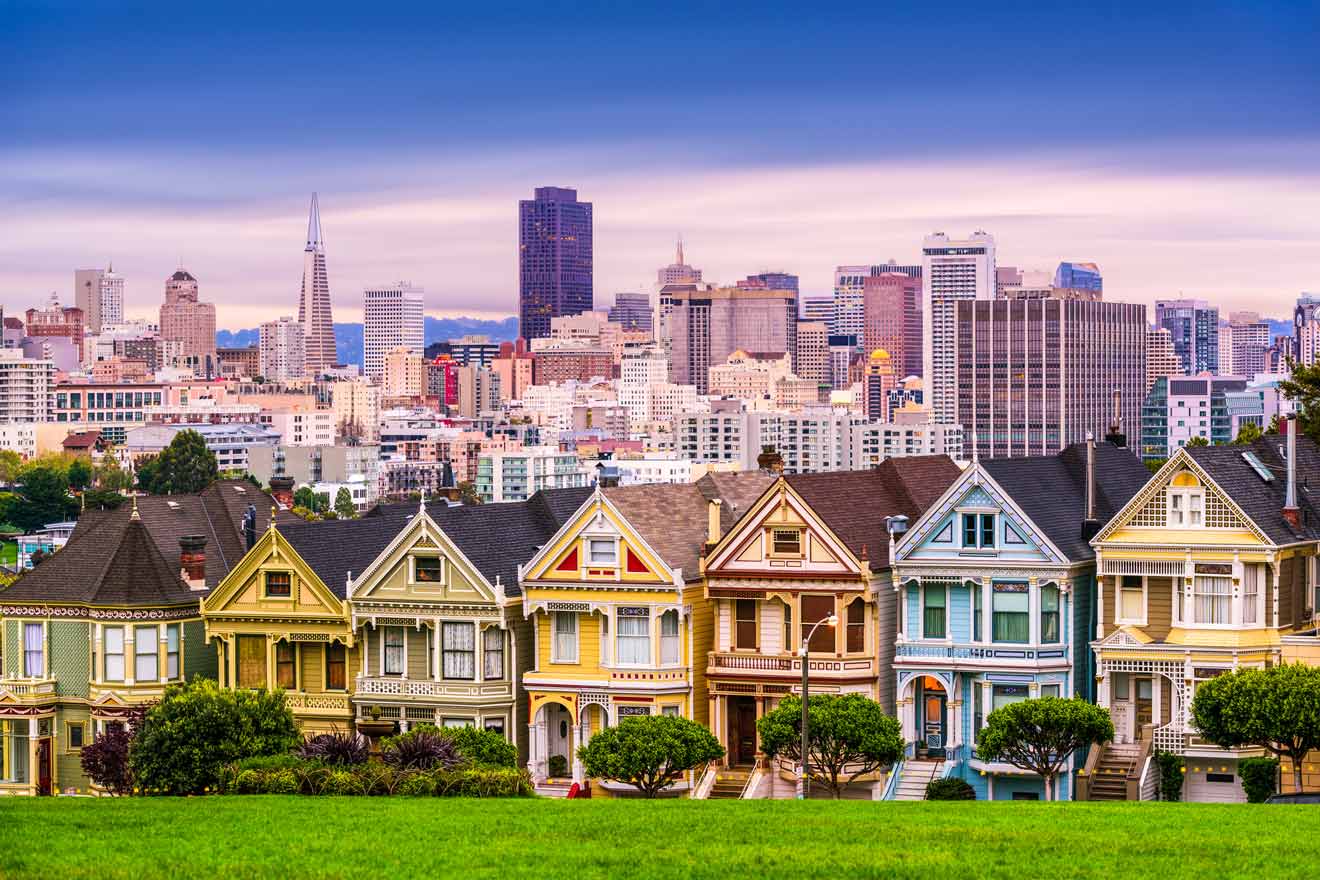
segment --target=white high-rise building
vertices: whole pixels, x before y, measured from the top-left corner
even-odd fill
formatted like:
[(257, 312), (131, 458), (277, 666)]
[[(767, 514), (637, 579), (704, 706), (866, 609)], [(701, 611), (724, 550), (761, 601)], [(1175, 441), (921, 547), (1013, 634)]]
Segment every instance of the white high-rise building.
[(0, 353), (0, 423), (14, 423), (47, 422), (53, 420), (53, 403), (52, 394), (55, 383), (55, 363), (49, 359), (25, 358), (20, 349), (2, 349)]
[(420, 355), (424, 349), (424, 289), (400, 280), (398, 283), (368, 287), (364, 292), (364, 373), (368, 377), (379, 382), (384, 373), (386, 354), (399, 347), (404, 347)]
[(114, 273), (112, 263), (108, 269), (75, 269), (75, 305), (83, 310), (85, 331), (89, 334), (99, 334), (103, 327), (121, 324), (123, 320), (124, 288), (124, 277)]
[(306, 355), (303, 325), (288, 315), (277, 320), (260, 324), (259, 357), (261, 375), (269, 381), (283, 382), (304, 378), (306, 366)]
[(955, 303), (959, 300), (994, 300), (996, 288), (996, 262), (994, 237), (979, 229), (967, 239), (955, 240), (942, 233), (926, 236), (923, 245), (922, 279), (923, 358), (924, 399), (935, 423), (948, 424), (957, 423), (957, 335)]

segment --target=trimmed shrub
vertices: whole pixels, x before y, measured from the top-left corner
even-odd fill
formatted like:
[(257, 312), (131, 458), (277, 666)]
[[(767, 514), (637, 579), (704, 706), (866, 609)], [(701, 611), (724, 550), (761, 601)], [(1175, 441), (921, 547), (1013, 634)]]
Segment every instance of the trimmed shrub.
[(436, 792), (436, 782), (434, 777), (430, 774), (422, 772), (409, 774), (401, 780), (396, 789), (397, 794), (403, 796), (433, 796)]
[(954, 777), (933, 780), (926, 786), (925, 800), (937, 801), (942, 800), (975, 800), (975, 791), (971, 785), (964, 780)]
[(561, 755), (551, 755), (548, 760), (548, 774), (552, 777), (566, 777), (568, 774), (568, 763), (566, 758)]
[(444, 731), (453, 741), (463, 762), (485, 768), (515, 768), (517, 764), (517, 752), (515, 746), (498, 733), (468, 725), (460, 728), (449, 728)]
[(293, 757), (294, 767), (287, 761), (270, 761), (271, 766), (240, 766), (239, 762), (226, 768), (224, 792), (231, 794), (293, 794), (335, 796), (390, 796), (509, 797), (534, 795), (530, 777), (526, 771), (508, 768), (439, 767), (428, 770), (402, 770), (380, 763), (372, 763), (334, 767), (314, 762), (307, 762)]
[(302, 744), (297, 754), (304, 759), (318, 761), (331, 766), (348, 766), (366, 763), (369, 757), (369, 745), (366, 739), (359, 734), (335, 732), (315, 735)]
[(526, 770), (465, 768), (451, 771), (434, 771), (433, 776), (436, 783), (435, 795), (439, 796), (460, 797), (525, 797), (534, 795), (530, 774)]
[(386, 740), (382, 745), (382, 758), (385, 764), (398, 770), (418, 769), (426, 770), (438, 767), (449, 768), (459, 764), (459, 754), (453, 739), (432, 729), (423, 728)]
[(325, 778), (319, 793), (326, 795), (360, 795), (364, 793), (362, 782), (358, 774), (352, 770), (347, 769), (331, 770)]
[(1159, 791), (1160, 800), (1176, 802), (1180, 801), (1185, 778), (1185, 762), (1182, 757), (1171, 753), (1159, 751), (1155, 755), (1160, 774)]
[(1238, 771), (1249, 803), (1262, 803), (1277, 792), (1279, 759), (1274, 757), (1252, 757), (1239, 760)]

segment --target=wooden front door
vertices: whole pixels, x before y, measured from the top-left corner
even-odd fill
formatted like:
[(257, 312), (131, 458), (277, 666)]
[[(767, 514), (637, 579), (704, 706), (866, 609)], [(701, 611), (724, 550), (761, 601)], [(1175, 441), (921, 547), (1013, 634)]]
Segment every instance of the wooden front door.
[(38, 789), (38, 795), (52, 795), (52, 777), (53, 773), (51, 739), (47, 737), (39, 740), (37, 751)]
[(755, 763), (756, 754), (756, 707), (754, 698), (742, 697), (731, 697), (730, 702), (730, 738), (729, 756), (731, 765), (743, 765)]
[(941, 757), (945, 755), (946, 733), (945, 729), (946, 695), (943, 691), (928, 691), (924, 693), (923, 732), (922, 738), (926, 745), (928, 754), (933, 757)]

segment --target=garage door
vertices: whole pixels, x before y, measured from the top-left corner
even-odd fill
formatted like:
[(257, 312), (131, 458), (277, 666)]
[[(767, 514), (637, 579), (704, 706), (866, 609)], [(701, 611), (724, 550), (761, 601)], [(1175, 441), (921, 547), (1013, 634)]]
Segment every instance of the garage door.
[(1184, 800), (1192, 802), (1246, 802), (1246, 797), (1237, 774), (1236, 762), (1222, 762), (1212, 763), (1188, 758), (1184, 796)]

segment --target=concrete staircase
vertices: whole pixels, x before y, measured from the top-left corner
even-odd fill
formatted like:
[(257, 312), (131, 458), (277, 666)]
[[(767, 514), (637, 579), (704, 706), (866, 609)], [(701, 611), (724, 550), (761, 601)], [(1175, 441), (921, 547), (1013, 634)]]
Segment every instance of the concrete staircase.
[(893, 799), (913, 801), (924, 800), (928, 783), (941, 776), (945, 762), (937, 759), (927, 760), (917, 760), (913, 759), (903, 762)]
[(539, 796), (548, 797), (566, 798), (573, 783), (571, 779), (563, 779), (551, 778), (534, 785), (534, 790)]
[(750, 769), (728, 768), (722, 768), (717, 771), (715, 781), (706, 799), (732, 799), (741, 798), (751, 774)]
[(1122, 801), (1127, 799), (1127, 776), (1134, 771), (1136, 762), (1141, 753), (1141, 746), (1137, 744), (1112, 744), (1106, 745), (1090, 781), (1090, 800), (1099, 801)]

